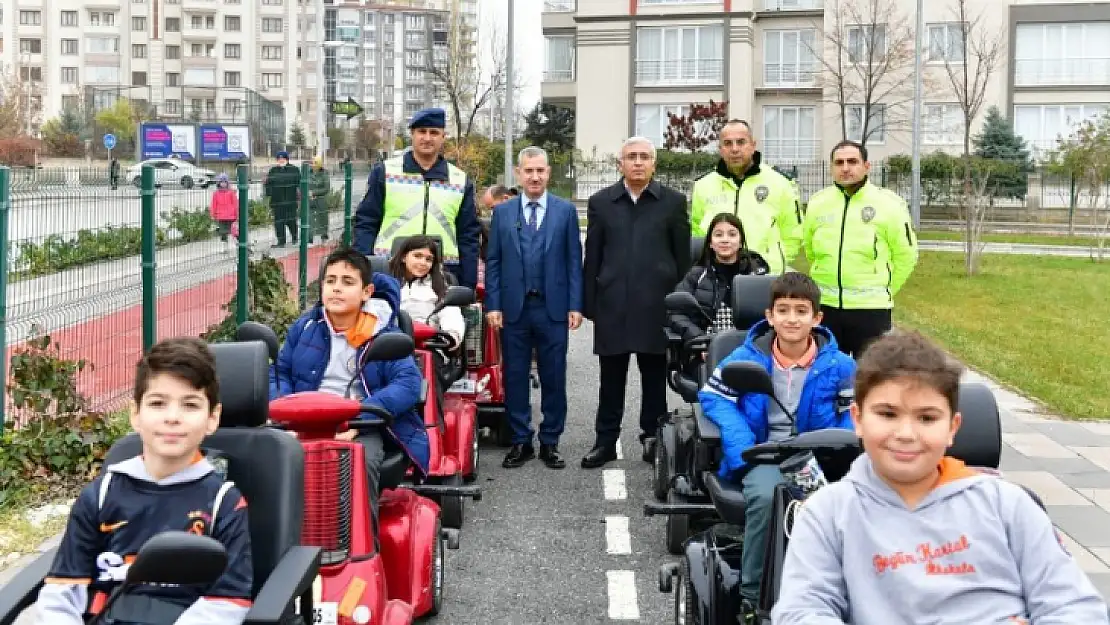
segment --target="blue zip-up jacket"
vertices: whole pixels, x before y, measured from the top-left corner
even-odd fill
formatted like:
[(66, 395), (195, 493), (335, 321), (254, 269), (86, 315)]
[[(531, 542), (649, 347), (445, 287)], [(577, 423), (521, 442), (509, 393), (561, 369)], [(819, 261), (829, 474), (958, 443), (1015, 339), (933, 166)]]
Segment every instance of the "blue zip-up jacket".
[[(747, 449), (768, 440), (768, 396), (750, 393), (741, 398), (721, 380), (722, 367), (733, 361), (754, 361), (773, 375), (772, 346), (775, 334), (767, 320), (762, 320), (751, 328), (743, 344), (719, 362), (710, 379), (698, 395), (704, 414), (720, 428), (723, 452), (719, 475), (726, 480), (746, 466), (740, 454)], [(837, 400), (841, 390), (851, 389), (854, 383), (855, 363), (853, 359), (839, 351), (835, 338), (830, 331), (822, 326), (815, 326), (813, 332), (818, 351), (805, 380), (796, 415), (797, 433), (830, 428), (853, 429), (848, 404)]]
[[(420, 398), (422, 378), (413, 358), (409, 357), (391, 361), (366, 361), (360, 373), (360, 379), (367, 401), (377, 404), (394, 415), (393, 424), (386, 430), (402, 448), (425, 477), (428, 469), (430, 452), (428, 439), (423, 420), (415, 408)], [(292, 325), (270, 373), (270, 400), (289, 394), (319, 390), (331, 353), (331, 332), (322, 303), (318, 302)], [(396, 319), (400, 304), (400, 286), (395, 278), (376, 272), (373, 277), (374, 295), (363, 309), (375, 314), (379, 320), (374, 336), (385, 332), (400, 332)], [(369, 341), (356, 349), (360, 361)]]

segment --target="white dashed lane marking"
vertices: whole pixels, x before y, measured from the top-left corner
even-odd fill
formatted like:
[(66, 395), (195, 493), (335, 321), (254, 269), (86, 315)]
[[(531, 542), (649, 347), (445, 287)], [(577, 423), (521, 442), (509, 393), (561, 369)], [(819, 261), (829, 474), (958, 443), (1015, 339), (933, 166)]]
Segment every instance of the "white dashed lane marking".
[(634, 571), (625, 570), (607, 571), (608, 585), (608, 617), (613, 620), (627, 620), (638, 621), (640, 617), (637, 600), (637, 589)]
[(606, 532), (606, 537), (607, 553), (614, 555), (626, 555), (631, 554), (631, 538), (629, 530), (629, 518), (626, 516), (605, 516)]
[(623, 500), (627, 498), (627, 493), (625, 477), (625, 472), (620, 469), (605, 469), (602, 474), (603, 478), (604, 496), (606, 500)]

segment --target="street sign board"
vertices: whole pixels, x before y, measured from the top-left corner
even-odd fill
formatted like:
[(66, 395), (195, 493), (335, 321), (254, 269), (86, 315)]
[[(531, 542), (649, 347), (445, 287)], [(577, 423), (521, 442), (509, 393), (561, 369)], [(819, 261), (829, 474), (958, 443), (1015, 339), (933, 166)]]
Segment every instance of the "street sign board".
[(335, 115), (344, 115), (348, 120), (363, 113), (363, 107), (350, 97), (345, 101), (330, 101), (330, 112)]
[(106, 149), (111, 150), (116, 146), (117, 142), (116, 135), (109, 133), (103, 136), (103, 144)]

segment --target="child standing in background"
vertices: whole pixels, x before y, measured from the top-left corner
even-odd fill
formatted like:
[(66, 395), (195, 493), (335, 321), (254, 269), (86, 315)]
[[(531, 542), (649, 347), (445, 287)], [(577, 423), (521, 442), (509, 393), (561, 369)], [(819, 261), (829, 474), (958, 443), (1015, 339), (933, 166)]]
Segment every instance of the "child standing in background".
[(235, 243), (228, 238), (229, 233), (234, 234), (232, 230), (239, 217), (238, 194), (230, 188), (229, 180), (227, 174), (220, 174), (217, 179), (217, 189), (211, 198), (210, 207), (210, 216), (216, 222), (221, 242), (226, 244), (222, 251), (228, 253), (234, 250)]

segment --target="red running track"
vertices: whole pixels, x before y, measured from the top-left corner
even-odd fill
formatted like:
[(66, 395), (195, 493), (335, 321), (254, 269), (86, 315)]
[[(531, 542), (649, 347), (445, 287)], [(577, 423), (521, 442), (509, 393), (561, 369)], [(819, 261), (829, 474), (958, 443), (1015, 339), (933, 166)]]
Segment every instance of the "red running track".
[[(51, 336), (63, 357), (75, 360), (85, 359), (91, 366), (79, 375), (79, 389), (97, 409), (111, 409), (121, 405), (130, 392), (134, 377), (134, 368), (142, 353), (142, 303), (52, 332)], [(190, 335), (198, 336), (226, 317), (223, 307), (235, 293), (237, 276), (233, 270), (230, 274), (157, 298), (157, 336), (161, 338)], [(287, 280), (297, 288), (298, 255), (292, 254), (279, 259)], [(311, 282), (317, 270), (318, 264), (330, 249), (318, 246), (309, 250), (309, 276)], [(10, 358), (16, 345), (7, 350)]]

